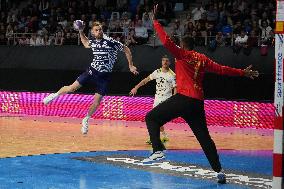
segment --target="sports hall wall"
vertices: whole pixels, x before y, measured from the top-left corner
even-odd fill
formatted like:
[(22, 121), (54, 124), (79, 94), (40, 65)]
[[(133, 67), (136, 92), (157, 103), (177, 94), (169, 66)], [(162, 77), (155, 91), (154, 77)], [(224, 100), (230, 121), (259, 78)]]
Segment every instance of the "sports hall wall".
[[(73, 82), (77, 78), (80, 73), (84, 71), (92, 60), (92, 55), (90, 50), (79, 46), (41, 47), (16, 47), (2, 46), (0, 49), (0, 86), (1, 90), (34, 91), (55, 91), (63, 85), (67, 85)], [(218, 63), (238, 68), (245, 68), (252, 63), (254, 69), (260, 71), (260, 77), (254, 80), (238, 77), (224, 77), (208, 73), (205, 78), (204, 83), (205, 97), (208, 99), (218, 99), (239, 100), (243, 99), (257, 101), (273, 101), (274, 65), (274, 48), (268, 49), (268, 54), (265, 56), (261, 56), (260, 49), (254, 48), (249, 56), (245, 55), (241, 52), (240, 54), (234, 54), (231, 48), (227, 47), (220, 47), (214, 52), (210, 52), (205, 48), (199, 48), (198, 51), (207, 55)], [(140, 71), (139, 76), (132, 76), (128, 70), (128, 65), (124, 54), (120, 52), (117, 64), (115, 65), (109, 92), (110, 95), (127, 95), (131, 88), (150, 73), (161, 66), (161, 57), (165, 54), (170, 54), (161, 46), (158, 47), (144, 46), (131, 47), (134, 63)], [(152, 82), (148, 85), (143, 87), (139, 92), (140, 95), (153, 95), (155, 88), (155, 82)], [(78, 92), (90, 93), (94, 92), (91, 86), (87, 86)], [(172, 67), (174, 70), (174, 63)], [(173, 62), (172, 56), (171, 61)]]

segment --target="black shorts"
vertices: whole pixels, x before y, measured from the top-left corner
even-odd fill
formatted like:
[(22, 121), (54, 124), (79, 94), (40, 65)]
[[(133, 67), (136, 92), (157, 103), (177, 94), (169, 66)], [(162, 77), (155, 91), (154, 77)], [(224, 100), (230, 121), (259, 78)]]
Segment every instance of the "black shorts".
[(88, 69), (88, 70), (80, 75), (77, 79), (77, 80), (82, 86), (88, 83), (95, 85), (95, 92), (103, 96), (106, 95), (106, 94), (108, 90), (108, 84), (110, 80), (111, 73), (109, 72), (99, 72), (93, 69)]

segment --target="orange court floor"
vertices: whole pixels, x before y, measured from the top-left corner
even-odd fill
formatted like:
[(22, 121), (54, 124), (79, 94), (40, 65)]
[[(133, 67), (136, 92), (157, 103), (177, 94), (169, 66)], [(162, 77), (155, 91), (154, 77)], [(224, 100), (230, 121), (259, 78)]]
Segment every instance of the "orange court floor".
[[(151, 150), (151, 147), (145, 142), (148, 138), (148, 133), (146, 127), (145, 122), (123, 121), (117, 120), (96, 120), (92, 119), (90, 122), (90, 128), (87, 135), (82, 135), (80, 131), (81, 125), (81, 119), (75, 118), (52, 117), (40, 116), (2, 116), (0, 119), (0, 158), (9, 157), (43, 154), (63, 153), (70, 152), (105, 151), (122, 150)], [(210, 133), (218, 149), (227, 150), (273, 150), (273, 130), (267, 130), (249, 129), (239, 128), (209, 127)], [(170, 139), (166, 144), (167, 149), (199, 149), (201, 148), (195, 137), (189, 127), (185, 124), (168, 123), (165, 127)]]

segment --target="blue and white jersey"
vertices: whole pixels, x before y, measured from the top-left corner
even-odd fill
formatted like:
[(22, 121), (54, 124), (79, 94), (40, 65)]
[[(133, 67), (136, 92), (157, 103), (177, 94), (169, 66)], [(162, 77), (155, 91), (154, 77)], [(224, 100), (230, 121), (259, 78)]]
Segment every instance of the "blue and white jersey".
[(95, 39), (96, 38), (89, 40), (89, 43), (94, 57), (92, 63), (91, 62), (91, 67), (99, 72), (112, 72), (113, 67), (115, 62), (116, 62), (117, 56), (118, 51), (122, 51), (123, 49), (123, 45), (122, 43), (111, 38), (103, 34), (103, 38), (99, 40)]

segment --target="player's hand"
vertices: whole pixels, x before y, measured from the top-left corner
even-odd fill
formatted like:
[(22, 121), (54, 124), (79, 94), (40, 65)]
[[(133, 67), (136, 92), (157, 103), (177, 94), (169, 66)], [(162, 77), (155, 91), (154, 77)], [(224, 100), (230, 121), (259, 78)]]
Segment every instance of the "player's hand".
[(259, 72), (254, 70), (251, 70), (252, 66), (251, 64), (250, 66), (249, 66), (243, 70), (244, 72), (244, 74), (245, 76), (250, 78), (253, 79), (259, 76)]
[(156, 19), (157, 10), (158, 6), (158, 4), (156, 4), (155, 6), (154, 4), (153, 10), (151, 16), (152, 21)]
[(83, 22), (83, 26), (79, 28), (79, 32), (83, 32), (85, 28), (85, 22)]
[(137, 91), (138, 90), (134, 87), (130, 92), (129, 95), (132, 96), (136, 95)]
[(81, 20), (76, 20), (73, 22), (73, 26), (76, 31), (82, 32), (85, 28), (85, 22)]
[(135, 75), (138, 75), (140, 73), (136, 70), (138, 69), (134, 66), (129, 66), (130, 72), (131, 72)]

